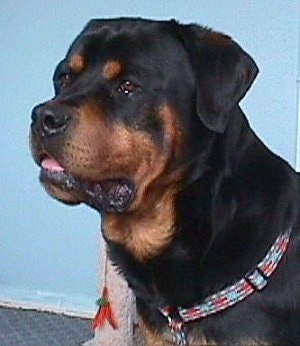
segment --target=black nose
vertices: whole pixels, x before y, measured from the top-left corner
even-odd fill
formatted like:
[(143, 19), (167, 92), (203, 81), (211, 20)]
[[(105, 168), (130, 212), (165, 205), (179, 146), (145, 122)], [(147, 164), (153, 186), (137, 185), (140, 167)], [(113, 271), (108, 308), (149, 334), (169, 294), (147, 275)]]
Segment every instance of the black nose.
[(32, 117), (32, 127), (41, 131), (41, 134), (45, 136), (49, 136), (57, 134), (63, 132), (67, 127), (69, 123), (70, 119), (70, 114), (62, 107), (55, 107), (47, 106), (47, 104), (37, 106), (33, 109), (31, 119)]

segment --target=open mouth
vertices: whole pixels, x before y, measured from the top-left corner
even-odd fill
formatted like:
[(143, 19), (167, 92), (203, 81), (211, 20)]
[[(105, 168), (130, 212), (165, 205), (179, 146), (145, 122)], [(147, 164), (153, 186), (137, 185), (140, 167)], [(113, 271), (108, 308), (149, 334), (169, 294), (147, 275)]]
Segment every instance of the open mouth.
[(76, 178), (71, 174), (65, 171), (63, 167), (54, 159), (48, 156), (42, 159), (41, 164), (40, 181), (45, 184), (49, 184), (54, 186), (67, 193), (74, 194), (80, 199), (80, 201), (87, 204), (100, 212), (102, 211), (120, 213), (125, 211), (130, 205), (134, 198), (135, 192), (134, 184), (126, 178), (112, 179), (108, 179), (98, 182), (92, 182), (86, 181)]

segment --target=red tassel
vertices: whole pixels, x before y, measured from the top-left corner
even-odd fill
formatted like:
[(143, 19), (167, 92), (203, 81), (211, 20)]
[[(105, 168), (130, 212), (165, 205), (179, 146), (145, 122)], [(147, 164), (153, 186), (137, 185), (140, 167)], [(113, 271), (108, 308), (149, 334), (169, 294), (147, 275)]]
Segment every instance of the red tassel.
[(100, 297), (97, 301), (97, 305), (99, 306), (97, 313), (92, 321), (92, 329), (94, 330), (99, 327), (104, 326), (102, 325), (106, 322), (106, 319), (113, 329), (117, 329), (117, 324), (112, 311), (110, 303), (108, 299), (108, 290), (106, 286), (104, 286), (101, 298)]

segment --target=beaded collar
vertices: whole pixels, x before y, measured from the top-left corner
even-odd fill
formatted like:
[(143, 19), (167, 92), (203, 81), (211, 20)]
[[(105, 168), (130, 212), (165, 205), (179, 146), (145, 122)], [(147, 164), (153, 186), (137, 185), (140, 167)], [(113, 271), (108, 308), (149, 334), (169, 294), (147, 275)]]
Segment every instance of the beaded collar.
[(173, 342), (174, 346), (188, 346), (187, 338), (184, 329), (184, 324), (196, 320), (204, 318), (226, 309), (242, 301), (255, 292), (263, 290), (266, 286), (269, 278), (277, 268), (288, 246), (291, 234), (291, 227), (288, 230), (278, 236), (270, 249), (265, 256), (259, 263), (254, 270), (249, 272), (242, 278), (233, 284), (226, 287), (220, 291), (208, 297), (200, 304), (189, 308), (174, 308), (167, 306), (158, 309), (167, 320), (169, 327), (173, 337)]

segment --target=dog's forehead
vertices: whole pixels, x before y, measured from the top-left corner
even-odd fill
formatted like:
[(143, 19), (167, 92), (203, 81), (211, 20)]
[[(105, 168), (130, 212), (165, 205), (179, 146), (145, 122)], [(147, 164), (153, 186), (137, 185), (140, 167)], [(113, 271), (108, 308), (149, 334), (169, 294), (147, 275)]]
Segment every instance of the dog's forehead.
[(85, 28), (73, 43), (67, 54), (67, 59), (75, 70), (80, 69), (84, 60), (86, 64), (93, 62), (104, 61), (108, 59), (118, 60), (122, 60), (123, 62), (137, 60), (142, 58), (144, 62), (152, 58), (162, 61), (168, 61), (168, 54), (174, 54), (174, 47), (180, 50), (180, 44), (173, 36), (168, 22), (161, 22), (138, 20), (92, 20)]
[(140, 35), (149, 33), (153, 34), (160, 31), (165, 31), (167, 27), (171, 26), (169, 21), (158, 21), (133, 18), (120, 18), (118, 19), (106, 19), (108, 20), (97, 19), (91, 20), (85, 27), (80, 35), (92, 35), (113, 36), (123, 34), (129, 34), (134, 37), (136, 33)]

